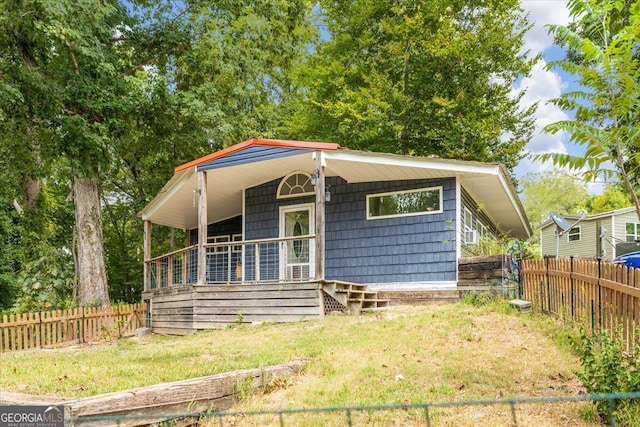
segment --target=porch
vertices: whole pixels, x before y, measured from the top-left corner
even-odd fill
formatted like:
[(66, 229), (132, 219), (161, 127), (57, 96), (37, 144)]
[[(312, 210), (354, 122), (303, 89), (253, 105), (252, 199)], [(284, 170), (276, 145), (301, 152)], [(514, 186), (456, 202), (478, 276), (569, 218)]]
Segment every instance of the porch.
[[(307, 320), (338, 313), (355, 313), (383, 310), (388, 307), (390, 301), (378, 298), (377, 292), (368, 291), (365, 285), (333, 280), (326, 280), (316, 276), (314, 261), (315, 235), (293, 237), (206, 244), (201, 248), (205, 254), (202, 270), (199, 274), (199, 246), (195, 245), (153, 258), (145, 262), (145, 287), (142, 298), (148, 302), (152, 329), (157, 333), (176, 334), (188, 334), (197, 330), (221, 328), (229, 325), (262, 322), (285, 322)], [(198, 281), (199, 275), (205, 278), (203, 282)]]

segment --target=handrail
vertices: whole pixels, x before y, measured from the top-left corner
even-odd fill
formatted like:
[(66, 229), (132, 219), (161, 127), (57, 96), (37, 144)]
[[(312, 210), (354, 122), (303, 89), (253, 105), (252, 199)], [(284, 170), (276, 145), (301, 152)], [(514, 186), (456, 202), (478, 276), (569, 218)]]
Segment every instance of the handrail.
[[(277, 244), (283, 244), (288, 247), (292, 242), (305, 241), (312, 242), (316, 237), (316, 234), (249, 240), (206, 243), (202, 246), (207, 255), (206, 268), (207, 283), (227, 282), (260, 281), (265, 271), (263, 267), (267, 266), (270, 276), (273, 271), (282, 273), (282, 268), (288, 268), (294, 265), (280, 258), (274, 260), (272, 251), (279, 249), (266, 249), (265, 255), (261, 251), (263, 246), (272, 247)], [(187, 247), (145, 260), (145, 265), (149, 275), (145, 277), (144, 290), (184, 285), (192, 282), (199, 261), (193, 257), (194, 252), (200, 249), (200, 245), (192, 245)], [(226, 260), (218, 257), (209, 257), (209, 255), (221, 255), (233, 252)], [(279, 252), (288, 259), (288, 252)], [(308, 265), (313, 266), (313, 259), (309, 259)], [(311, 274), (311, 270), (302, 274)], [(246, 271), (243, 267), (250, 268)]]
[(196, 249), (198, 245), (192, 245), (181, 249), (175, 250), (171, 252), (161, 255), (145, 260), (145, 262), (151, 262), (159, 260), (162, 258), (170, 257), (170, 256), (178, 254), (189, 250)]
[(285, 241), (302, 240), (309, 240), (316, 237), (315, 233), (311, 235), (292, 236), (276, 238), (258, 239), (253, 240), (233, 241), (214, 243), (206, 243), (204, 247), (225, 246), (235, 246), (252, 244), (269, 243)]

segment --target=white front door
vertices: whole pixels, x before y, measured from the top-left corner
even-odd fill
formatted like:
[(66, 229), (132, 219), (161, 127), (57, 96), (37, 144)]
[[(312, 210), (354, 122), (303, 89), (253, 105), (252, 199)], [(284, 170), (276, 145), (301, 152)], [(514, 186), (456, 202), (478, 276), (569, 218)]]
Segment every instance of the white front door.
[[(307, 238), (298, 240), (294, 239), (284, 241), (280, 246), (280, 279), (285, 281), (298, 280), (308, 280), (315, 272), (315, 246), (314, 241)], [(307, 236), (314, 233), (315, 224), (314, 215), (314, 203), (297, 205), (280, 207), (280, 237), (284, 238), (300, 236)]]

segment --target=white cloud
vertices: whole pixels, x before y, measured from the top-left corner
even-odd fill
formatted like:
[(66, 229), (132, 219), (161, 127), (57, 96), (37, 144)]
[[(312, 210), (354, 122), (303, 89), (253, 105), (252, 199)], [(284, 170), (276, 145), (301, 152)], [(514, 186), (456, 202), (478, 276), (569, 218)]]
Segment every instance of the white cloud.
[(533, 56), (542, 52), (549, 47), (553, 45), (553, 38), (547, 34), (547, 29), (544, 27), (549, 24), (558, 24), (563, 25), (568, 23), (570, 19), (566, 0), (521, 0), (522, 7), (526, 13), (528, 13), (529, 19), (533, 26), (528, 32), (525, 37), (525, 51), (529, 50)]
[[(538, 104), (535, 116), (535, 129), (533, 137), (524, 150), (529, 154), (533, 155), (552, 152), (557, 153), (568, 153), (565, 143), (566, 135), (562, 133), (551, 135), (542, 130), (547, 125), (562, 120), (568, 119), (567, 114), (561, 109), (548, 102), (561, 95), (568, 85), (561, 75), (554, 71), (549, 71), (545, 69), (547, 62), (542, 58), (533, 68), (530, 76), (521, 79), (514, 88), (514, 92), (527, 91), (520, 102), (524, 109), (534, 103)], [(548, 35), (544, 26), (548, 24), (568, 24), (569, 18), (565, 0), (522, 0), (522, 6), (534, 27), (526, 34), (524, 50), (529, 51), (532, 56), (542, 53), (553, 45), (553, 38)], [(538, 161), (534, 162), (529, 157), (520, 162), (515, 170), (516, 176), (522, 176), (528, 172), (542, 172), (555, 169), (551, 162), (542, 163)]]

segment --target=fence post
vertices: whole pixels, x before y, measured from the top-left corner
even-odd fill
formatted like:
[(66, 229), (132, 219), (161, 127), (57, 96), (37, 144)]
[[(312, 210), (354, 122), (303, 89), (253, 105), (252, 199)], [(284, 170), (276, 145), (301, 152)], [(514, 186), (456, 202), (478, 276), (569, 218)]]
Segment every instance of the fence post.
[(82, 309), (81, 326), (81, 343), (85, 343), (86, 341), (85, 332), (86, 334), (85, 315), (85, 308), (83, 305)]
[(570, 292), (571, 316), (572, 320), (575, 320), (574, 315), (574, 273), (574, 256), (570, 256)]
[(598, 299), (598, 325), (600, 329), (602, 326), (602, 290), (601, 285), (602, 265), (601, 267), (602, 258), (598, 257), (598, 275), (597, 279)]
[(551, 307), (550, 309), (551, 304), (550, 285), (549, 261), (549, 256), (545, 258), (546, 268), (546, 274), (547, 284), (546, 282), (547, 287), (546, 291), (547, 301), (547, 311), (551, 313)]
[(117, 305), (117, 314), (116, 321), (118, 328), (118, 338), (121, 339), (122, 337), (120, 321), (120, 305)]
[(39, 321), (39, 337), (40, 335), (39, 346), (41, 348), (43, 348), (44, 341), (43, 338), (43, 325), (42, 312), (40, 312), (38, 313)]

